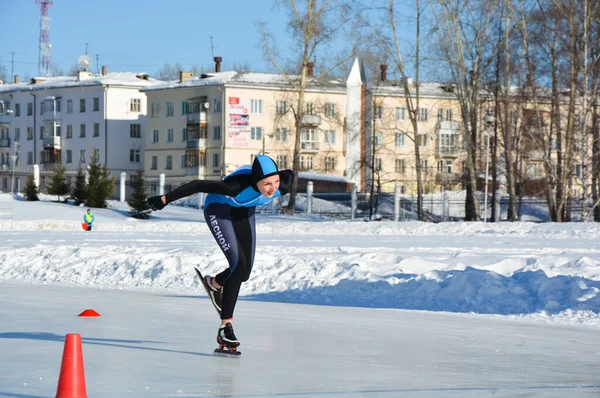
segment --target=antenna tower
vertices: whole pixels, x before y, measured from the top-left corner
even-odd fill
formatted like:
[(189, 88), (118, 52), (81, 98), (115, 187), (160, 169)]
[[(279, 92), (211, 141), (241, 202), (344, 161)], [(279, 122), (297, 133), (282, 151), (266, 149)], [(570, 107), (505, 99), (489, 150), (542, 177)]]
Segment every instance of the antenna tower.
[(41, 7), (40, 27), (39, 48), (39, 53), (38, 72), (40, 76), (50, 76), (51, 56), (50, 31), (50, 19), (48, 15), (48, 10), (53, 4), (53, 0), (35, 0), (35, 3)]

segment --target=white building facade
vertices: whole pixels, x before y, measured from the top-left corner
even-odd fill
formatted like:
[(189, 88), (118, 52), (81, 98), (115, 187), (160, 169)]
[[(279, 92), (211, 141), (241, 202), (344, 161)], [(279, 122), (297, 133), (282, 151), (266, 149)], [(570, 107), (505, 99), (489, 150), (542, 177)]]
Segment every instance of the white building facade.
[[(20, 175), (31, 174), (34, 164), (39, 165), (43, 180), (53, 169), (61, 165), (73, 173), (80, 167), (84, 170), (94, 154), (102, 165), (106, 164), (112, 175), (119, 176), (122, 171), (130, 175), (143, 168), (146, 125), (146, 95), (139, 90), (160, 82), (144, 74), (124, 73), (107, 73), (104, 67), (101, 75), (94, 75), (83, 70), (75, 77), (35, 78), (21, 84), (16, 77), (14, 83), (0, 85), (0, 99), (5, 111), (0, 122), (0, 158), (0, 176), (0, 189), (6, 191), (5, 182), (11, 173)], [(17, 179), (18, 187), (23, 188), (24, 182)]]

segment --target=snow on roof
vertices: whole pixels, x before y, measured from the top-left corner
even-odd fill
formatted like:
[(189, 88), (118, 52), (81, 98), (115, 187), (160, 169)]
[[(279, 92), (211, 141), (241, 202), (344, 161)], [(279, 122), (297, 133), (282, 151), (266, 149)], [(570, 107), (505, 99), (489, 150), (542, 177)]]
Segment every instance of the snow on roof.
[(89, 77), (85, 77), (80, 80), (75, 76), (43, 77), (36, 77), (27, 82), (12, 84), (0, 85), (0, 92), (30, 91), (43, 90), (62, 88), (79, 87), (101, 85), (116, 85), (136, 87), (146, 87), (162, 83), (160, 80), (149, 78), (147, 74), (143, 74), (131, 72), (114, 72), (103, 75), (93, 75)]
[(346, 183), (350, 181), (346, 179), (346, 178), (342, 176), (330, 175), (326, 175), (313, 172), (299, 172), (298, 174), (299, 178), (305, 179), (308, 180), (314, 180), (331, 181), (342, 182)]
[[(218, 85), (230, 85), (234, 86), (238, 84), (260, 86), (289, 86), (291, 82), (300, 78), (296, 75), (288, 75), (267, 73), (227, 71), (226, 72), (204, 73), (200, 76), (196, 76), (183, 82), (175, 81), (159, 84), (144, 88), (142, 91), (146, 91), (163, 90), (184, 87), (194, 87)], [(328, 87), (333, 89), (337, 88), (345, 90), (346, 85), (345, 80), (329, 78), (322, 79), (307, 77), (308, 88)]]

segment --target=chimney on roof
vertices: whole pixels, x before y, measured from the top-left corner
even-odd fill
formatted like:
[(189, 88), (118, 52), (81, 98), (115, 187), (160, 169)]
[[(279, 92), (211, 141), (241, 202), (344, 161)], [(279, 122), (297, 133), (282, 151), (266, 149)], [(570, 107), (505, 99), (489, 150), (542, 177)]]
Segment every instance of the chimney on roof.
[(386, 81), (387, 79), (387, 73), (388, 65), (386, 64), (381, 64), (380, 67), (381, 75), (380, 80), (382, 81)]
[(215, 67), (215, 71), (216, 73), (221, 72), (221, 67), (222, 57), (214, 57)]
[(19, 83), (19, 75), (14, 75), (14, 83), (17, 84)]
[(106, 66), (102, 66), (102, 76), (106, 76), (107, 74), (107, 68)]
[(314, 76), (314, 62), (308, 62), (306, 66), (307, 66), (307, 76), (312, 77)]
[(193, 72), (191, 72), (179, 71), (179, 82), (181, 83), (192, 78), (193, 76)]

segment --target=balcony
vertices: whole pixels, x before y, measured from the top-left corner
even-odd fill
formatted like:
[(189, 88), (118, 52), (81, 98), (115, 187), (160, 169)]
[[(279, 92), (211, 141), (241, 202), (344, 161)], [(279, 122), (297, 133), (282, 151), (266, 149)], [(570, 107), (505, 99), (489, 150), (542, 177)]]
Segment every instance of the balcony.
[(206, 148), (206, 139), (204, 138), (189, 138), (186, 142), (186, 149), (195, 150), (203, 149)]
[(439, 121), (438, 128), (440, 132), (444, 131), (448, 133), (454, 134), (458, 134), (458, 126), (459, 126), (458, 122), (454, 121)]
[(527, 155), (529, 160), (543, 160), (544, 158), (544, 152), (541, 150), (530, 150), (532, 151), (528, 151)]
[(307, 115), (303, 115), (302, 120), (302, 127), (311, 128), (315, 128), (319, 126), (321, 122), (321, 117), (317, 115), (305, 114)]
[(0, 125), (10, 125), (12, 121), (13, 115), (11, 110), (8, 111), (4, 113), (0, 113)]
[(459, 156), (461, 148), (457, 145), (444, 145), (440, 144), (439, 146), (438, 144), (438, 157), (443, 158), (455, 158)]
[(186, 176), (194, 176), (198, 177), (207, 175), (206, 174), (206, 166), (198, 165), (196, 166), (192, 166), (186, 167)]
[(54, 136), (50, 137), (44, 137), (43, 144), (44, 144), (44, 148), (51, 148), (60, 149), (61, 147), (61, 137), (57, 136)]
[(187, 113), (187, 124), (206, 123), (207, 121), (207, 113), (204, 111), (201, 112)]
[(315, 153), (319, 152), (319, 142), (317, 141), (301, 141), (301, 145), (300, 152), (303, 153)]
[(43, 122), (60, 122), (62, 119), (61, 112), (54, 109), (55, 110), (51, 110), (45, 109), (47, 110), (43, 113), (42, 118)]
[(43, 164), (60, 164), (61, 162), (61, 153), (60, 149), (50, 148), (45, 148), (42, 153), (42, 157), (41, 162)]
[(8, 138), (2, 138), (4, 139), (0, 139), (0, 148), (10, 148), (10, 139)]

